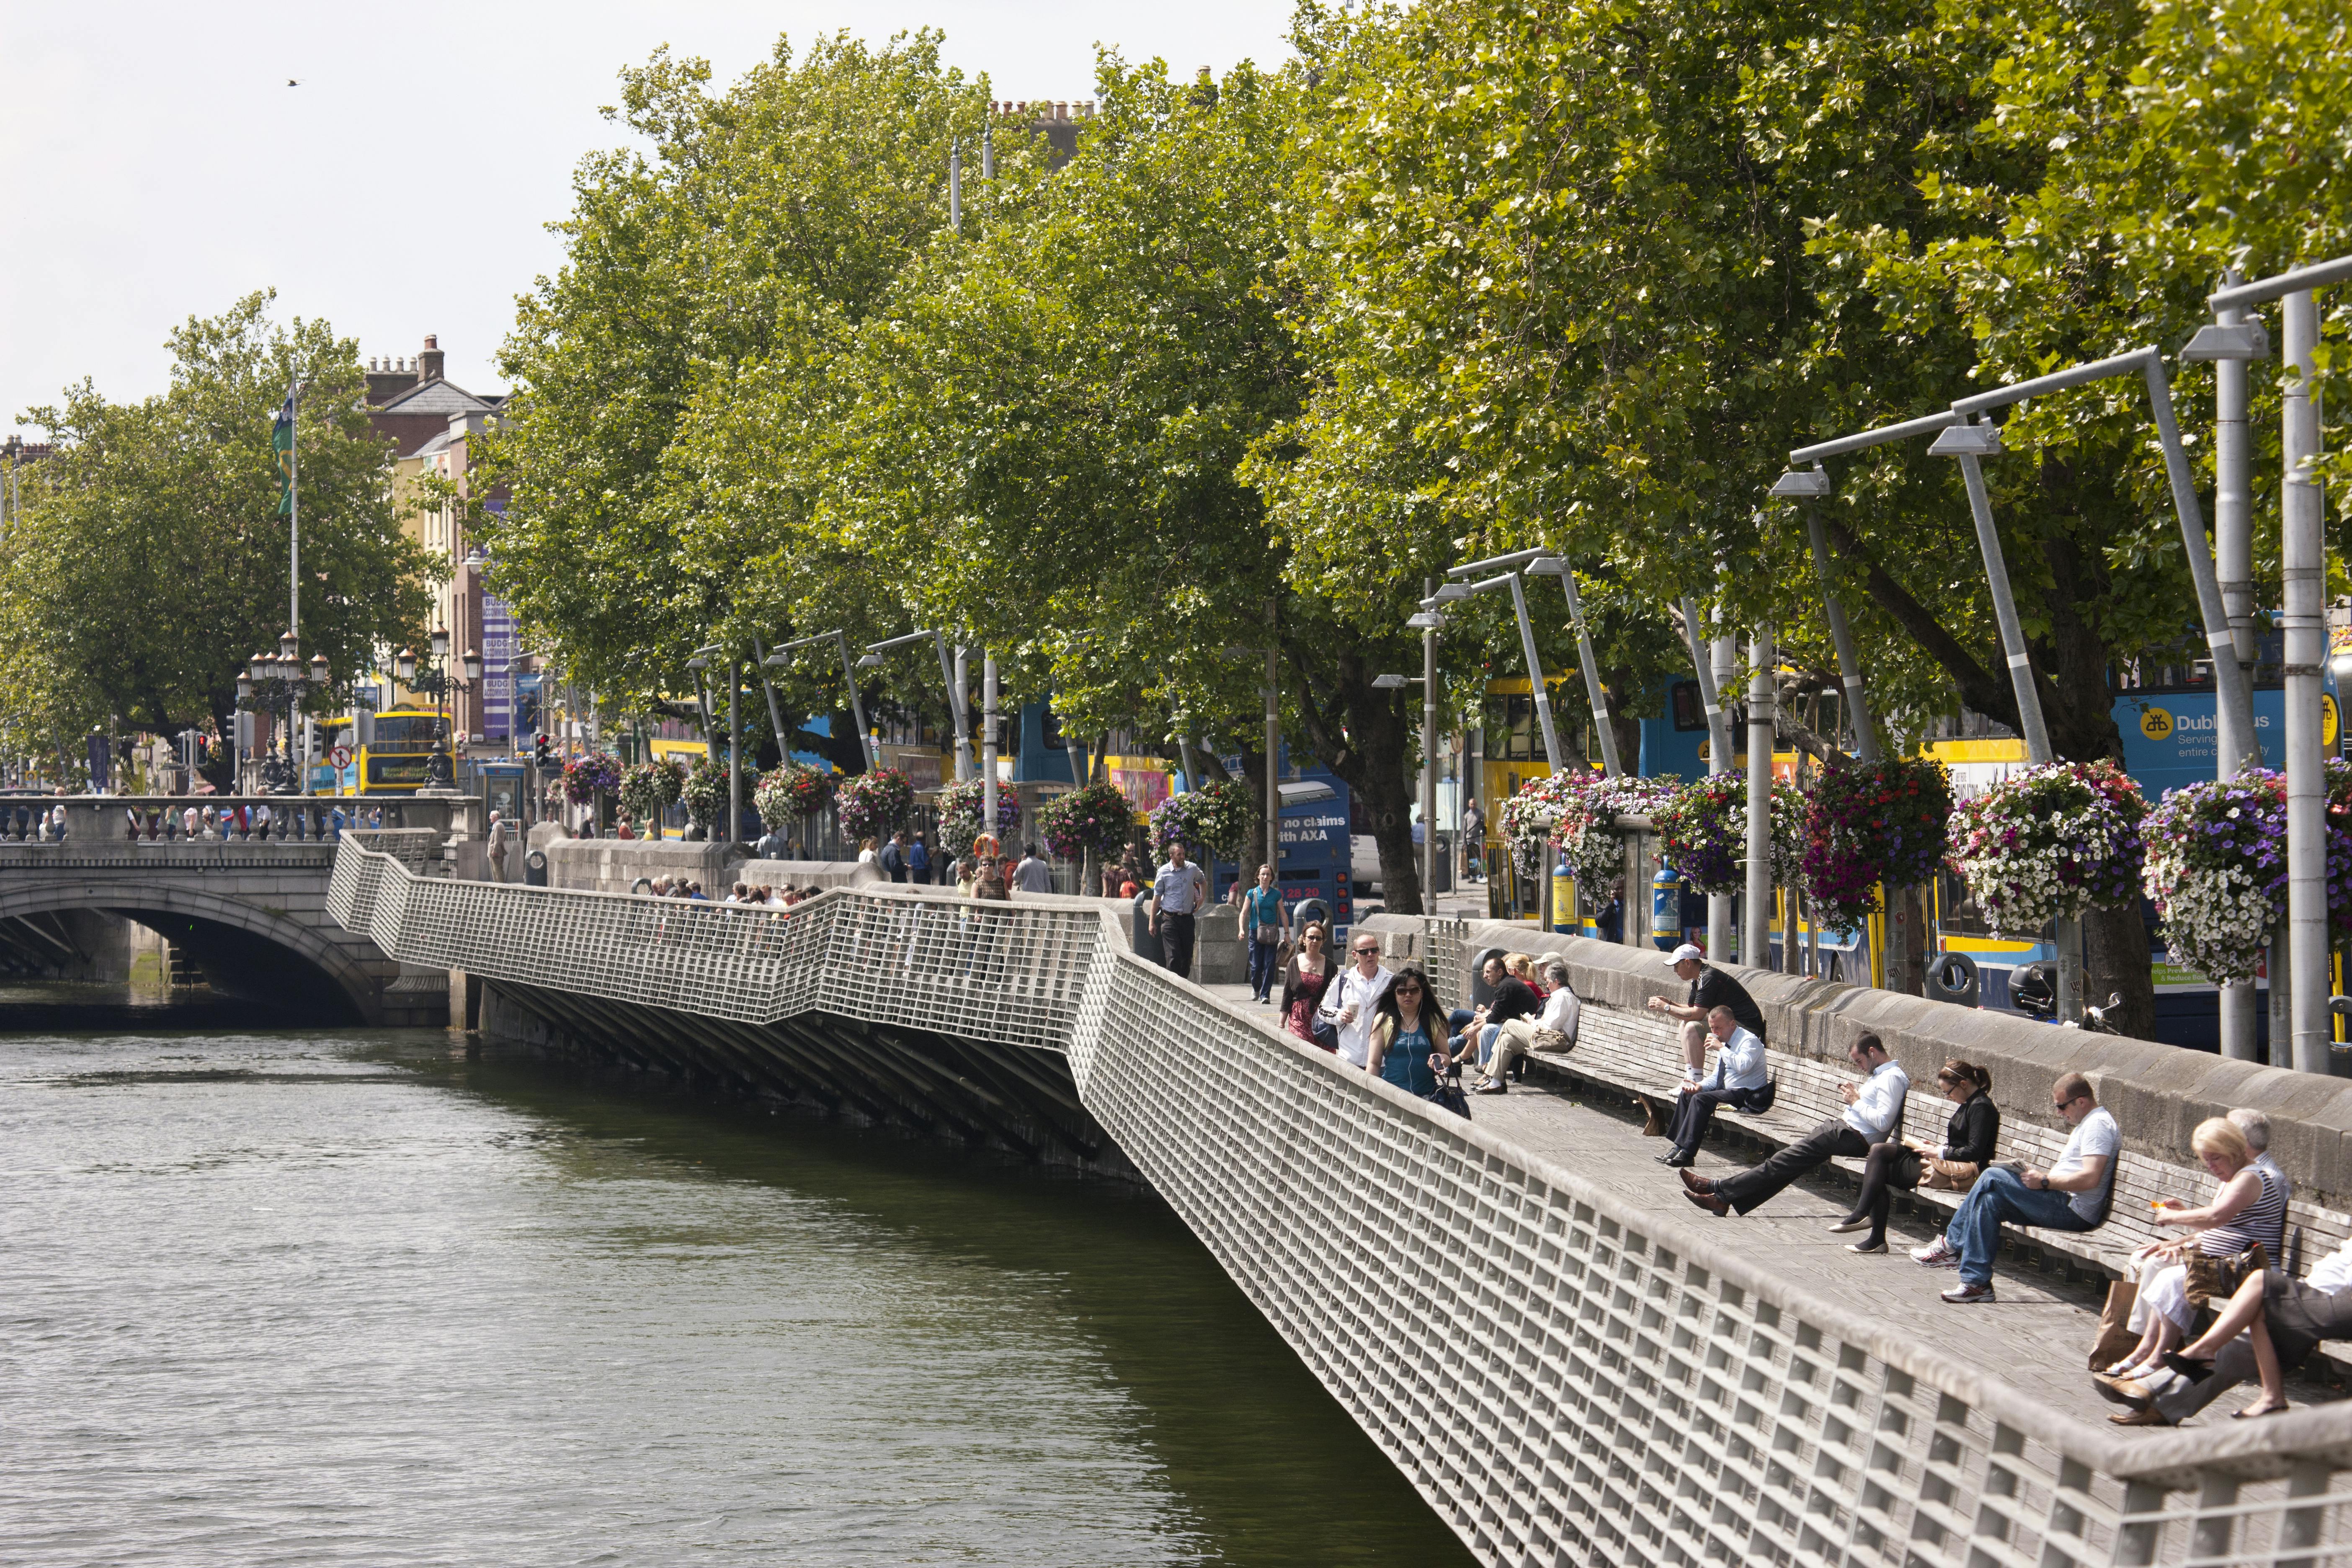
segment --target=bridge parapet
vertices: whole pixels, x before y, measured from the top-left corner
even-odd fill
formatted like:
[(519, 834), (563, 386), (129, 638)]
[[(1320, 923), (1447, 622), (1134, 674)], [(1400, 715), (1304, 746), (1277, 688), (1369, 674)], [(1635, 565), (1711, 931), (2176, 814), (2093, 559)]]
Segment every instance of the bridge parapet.
[(2068, 1568), (2122, 1563), (2340, 1563), (2352, 1538), (2352, 1500), (2336, 1479), (2352, 1463), (2352, 1405), (2331, 1405), (2219, 1431), (2120, 1435), (2061, 1415), (1992, 1366), (1958, 1360), (1915, 1323), (1892, 1321), (1742, 1250), (1723, 1230), (1662, 1212), (1353, 1069), (1134, 956), (1099, 902), (1043, 898), (992, 906), (906, 889), (837, 889), (786, 914), (618, 896), (420, 879), (390, 858), (348, 844), (338, 853), (331, 907), (394, 955), (658, 1009), (649, 1027), (687, 1033), (697, 1019), (782, 1017), (793, 1010), (875, 1019), (1066, 1054), (1085, 1106), (1399, 1468), (1485, 1563), (1752, 1562)]
[[(214, 795), (89, 796), (0, 795), (0, 848), (54, 847), (60, 842), (88, 847), (101, 844), (140, 845), (158, 847), (276, 844), (331, 844), (338, 829), (371, 826), (387, 829), (428, 830), (441, 839), (468, 833), (478, 802), (471, 797), (405, 797), (393, 800), (361, 797)], [(62, 812), (64, 837), (43, 836), (43, 825)], [(269, 816), (266, 830), (256, 822), (263, 807)], [(189, 812), (197, 814), (193, 833), (186, 823)]]

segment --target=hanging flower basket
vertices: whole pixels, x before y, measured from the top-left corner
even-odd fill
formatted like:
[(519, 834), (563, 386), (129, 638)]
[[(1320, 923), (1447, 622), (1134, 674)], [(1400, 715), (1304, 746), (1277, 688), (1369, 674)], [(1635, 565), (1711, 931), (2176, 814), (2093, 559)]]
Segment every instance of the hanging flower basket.
[(1234, 780), (1212, 780), (1185, 794), (1171, 795), (1152, 809), (1150, 818), (1151, 841), (1156, 851), (1164, 856), (1180, 838), (1194, 858), (1236, 859), (1251, 833), (1255, 804), (1248, 785)]
[(834, 775), (827, 771), (802, 763), (787, 763), (761, 775), (754, 792), (753, 805), (763, 825), (772, 830), (781, 829), (793, 821), (816, 814), (834, 797)]
[(2013, 775), (1957, 807), (1948, 820), (1948, 866), (1969, 883), (1971, 895), (1995, 932), (2011, 939), (2032, 939), (2053, 919), (2077, 917), (2089, 909), (2128, 905), (2141, 895), (2145, 857), (2140, 824), (2147, 809), (2135, 783), (2112, 763), (2045, 764)]
[(1599, 782), (1599, 776), (1580, 769), (1527, 780), (1501, 806), (1496, 824), (1517, 868), (1524, 875), (1534, 875), (1541, 865), (1541, 847), (1553, 837), (1552, 821), (1585, 789)]
[(621, 785), (621, 763), (612, 752), (599, 751), (586, 753), (570, 760), (563, 765), (563, 780), (566, 797), (573, 805), (586, 805), (598, 797), (616, 795)]
[(870, 837), (882, 839), (904, 827), (911, 817), (914, 805), (914, 790), (905, 773), (886, 768), (847, 777), (835, 789), (836, 816), (843, 835), (854, 841)]
[[(984, 783), (979, 778), (944, 785), (938, 794), (939, 844), (950, 858), (969, 853), (983, 830)], [(1019, 826), (1021, 811), (1016, 791), (1000, 783), (997, 795), (997, 824), (992, 830), (1001, 846), (1009, 843)]]
[(1801, 878), (1822, 923), (1831, 929), (1852, 930), (1880, 907), (1880, 887), (1905, 888), (1927, 882), (1945, 859), (1952, 807), (1948, 778), (1941, 763), (1929, 759), (1895, 759), (1869, 763), (1855, 763), (1826, 772), (1814, 784), (1807, 814)]
[(1673, 774), (1655, 777), (1596, 777), (1568, 798), (1556, 825), (1555, 838), (1580, 887), (1591, 899), (1601, 900), (1624, 874), (1625, 837), (1612, 823), (1619, 814), (1651, 816), (1669, 804), (1681, 785)]
[(729, 776), (725, 767), (705, 758), (697, 761), (686, 775), (681, 789), (681, 795), (696, 824), (707, 831), (727, 814), (730, 795)]
[[(1721, 773), (1706, 776), (1680, 788), (1670, 801), (1650, 814), (1660, 833), (1662, 858), (1693, 886), (1710, 895), (1743, 892), (1746, 880), (1748, 786), (1744, 775)], [(1775, 886), (1789, 886), (1799, 871), (1803, 846), (1804, 799), (1794, 784), (1776, 780), (1771, 792), (1770, 873)]]
[(622, 808), (640, 821), (653, 823), (667, 807), (679, 799), (685, 777), (685, 769), (672, 758), (660, 758), (631, 767), (624, 775), (618, 795)]
[(1043, 803), (1035, 814), (1035, 827), (1054, 856), (1074, 861), (1091, 850), (1098, 863), (1108, 864), (1118, 859), (1130, 841), (1136, 820), (1131, 805), (1122, 790), (1106, 782), (1097, 782)]
[[(2157, 907), (2171, 959), (2219, 984), (2253, 979), (2264, 949), (2287, 916), (2287, 887), (2285, 781), (2278, 771), (2248, 767), (2230, 780), (2202, 783), (2168, 792), (2143, 826), (2148, 851), (2143, 888)], [(2352, 763), (2332, 758), (2326, 762), (2328, 906), (2331, 929), (2338, 937), (2352, 929)]]

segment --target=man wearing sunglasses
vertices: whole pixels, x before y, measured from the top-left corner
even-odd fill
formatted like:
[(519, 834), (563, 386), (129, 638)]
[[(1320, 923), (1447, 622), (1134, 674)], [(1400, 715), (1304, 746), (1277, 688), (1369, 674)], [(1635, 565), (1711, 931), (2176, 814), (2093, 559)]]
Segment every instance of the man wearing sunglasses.
[(1326, 991), (1319, 1014), (1338, 1033), (1337, 1055), (1355, 1067), (1367, 1068), (1370, 1058), (1370, 1045), (1373, 1016), (1381, 998), (1394, 979), (1393, 973), (1381, 963), (1381, 951), (1377, 934), (1357, 933), (1351, 942), (1352, 964), (1339, 974)]
[(2113, 1173), (2120, 1149), (2120, 1131), (2111, 1113), (2097, 1104), (2092, 1085), (2083, 1074), (2069, 1071), (2059, 1078), (2052, 1089), (2052, 1106), (2073, 1130), (2058, 1161), (2046, 1173), (2029, 1166), (1995, 1164), (1979, 1174), (1942, 1237), (1911, 1254), (1923, 1266), (1958, 1268), (1960, 1285), (1941, 1294), (1947, 1303), (1973, 1304), (1993, 1302), (1992, 1266), (2004, 1220), (2045, 1229), (2080, 1232), (2094, 1229), (2105, 1222), (2112, 1194)]

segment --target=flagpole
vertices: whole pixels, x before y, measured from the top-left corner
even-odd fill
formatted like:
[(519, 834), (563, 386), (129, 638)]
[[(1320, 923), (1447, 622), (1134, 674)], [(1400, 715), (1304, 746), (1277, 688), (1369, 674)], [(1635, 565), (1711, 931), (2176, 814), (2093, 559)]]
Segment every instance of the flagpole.
[(294, 410), (294, 420), (289, 434), (289, 629), (299, 635), (299, 383), (298, 378), (289, 389), (289, 406)]

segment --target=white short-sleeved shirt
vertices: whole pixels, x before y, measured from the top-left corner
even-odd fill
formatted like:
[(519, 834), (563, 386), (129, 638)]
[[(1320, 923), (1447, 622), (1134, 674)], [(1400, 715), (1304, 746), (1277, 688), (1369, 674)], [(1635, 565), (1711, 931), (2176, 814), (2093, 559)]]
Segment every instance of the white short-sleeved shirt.
[(2113, 1184), (2120, 1144), (2120, 1128), (2105, 1107), (2097, 1107), (2074, 1127), (2061, 1155), (2047, 1173), (2053, 1177), (2063, 1177), (2081, 1169), (2091, 1157), (2105, 1156), (2108, 1163), (2103, 1182), (2095, 1187), (2069, 1194), (2071, 1209), (2086, 1222), (2096, 1223), (2105, 1205), (2105, 1188)]

